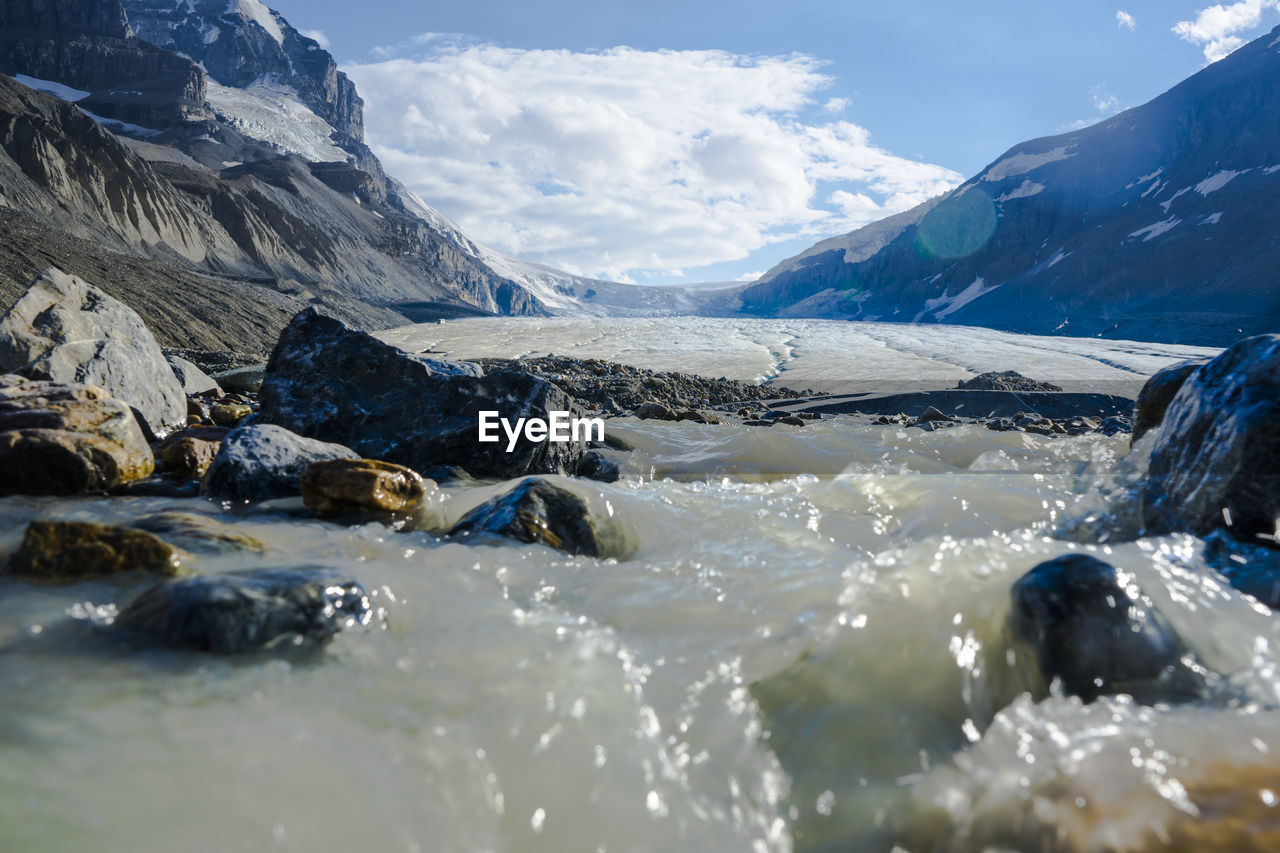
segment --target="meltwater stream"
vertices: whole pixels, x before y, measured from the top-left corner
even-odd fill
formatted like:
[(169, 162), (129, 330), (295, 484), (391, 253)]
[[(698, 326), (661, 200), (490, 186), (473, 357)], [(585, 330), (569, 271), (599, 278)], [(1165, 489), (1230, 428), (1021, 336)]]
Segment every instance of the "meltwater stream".
[[(1212, 820), (1264, 822), (1280, 791), (1273, 751), (1280, 749), (1274, 616), (1203, 567), (1200, 541), (1183, 535), (1100, 547), (1076, 544), (1053, 533), (1108, 509), (1102, 496), (1127, 475), (1127, 437), (1044, 437), (964, 426), (937, 432), (830, 421), (769, 429), (620, 420), (608, 425), (643, 454), (642, 474), (611, 485), (561, 478), (626, 545), (625, 559), (572, 558), (540, 546), (459, 544), (373, 525), (351, 528), (291, 516), (288, 501), (235, 518), (269, 550), (201, 558), (200, 572), (310, 563), (339, 567), (364, 583), (381, 615), (372, 628), (342, 633), (321, 651), (230, 660), (202, 655), (130, 652), (103, 645), (95, 627), (149, 582), (134, 578), (42, 587), (0, 578), (0, 848), (9, 851), (567, 851), (1086, 850), (1196, 843)], [(1086, 706), (1044, 684), (1029, 656), (1004, 635), (1011, 583), (1038, 561), (1072, 551), (1094, 552), (1135, 577), (1207, 667), (1230, 676), (1233, 690), (1218, 704), (1152, 708), (1113, 698)], [(0, 499), (0, 553), (12, 550), (26, 520), (41, 517), (119, 521), (168, 507), (216, 514), (218, 507), (194, 499)], [(494, 484), (445, 488), (427, 513), (448, 522), (504, 487)]]

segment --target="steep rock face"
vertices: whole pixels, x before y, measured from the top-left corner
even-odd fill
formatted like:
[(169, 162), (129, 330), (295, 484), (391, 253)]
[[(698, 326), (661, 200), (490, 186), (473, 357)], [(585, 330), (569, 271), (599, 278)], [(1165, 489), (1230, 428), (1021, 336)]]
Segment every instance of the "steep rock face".
[(179, 53), (200, 63), (213, 79), (226, 86), (242, 87), (271, 75), (277, 82), (296, 89), (300, 98), (340, 134), (355, 143), (363, 142), (363, 103), (350, 80), (338, 69), (331, 55), (314, 40), (301, 34), (279, 15), (257, 0), (195, 0), (183, 4), (166, 0), (125, 0), (124, 5), (131, 26), (138, 38)]
[(1024, 332), (1087, 335), (1218, 345), (1280, 326), (1280, 298), (1273, 285), (1280, 260), (1280, 210), (1271, 202), (1280, 186), (1280, 160), (1274, 142), (1280, 135), (1280, 28), (1205, 69), (1149, 103), (1082, 130), (1019, 144), (982, 172), (943, 198), (903, 215), (890, 239), (866, 256), (848, 251), (888, 220), (842, 238), (844, 243), (785, 263), (742, 294), (744, 306), (753, 313), (972, 324)]
[(81, 105), (98, 114), (150, 128), (172, 127), (205, 115), (205, 80), (197, 65), (188, 59), (132, 37), (122, 6), (114, 0), (13, 0), (0, 8), (0, 72), (53, 80), (88, 93)]

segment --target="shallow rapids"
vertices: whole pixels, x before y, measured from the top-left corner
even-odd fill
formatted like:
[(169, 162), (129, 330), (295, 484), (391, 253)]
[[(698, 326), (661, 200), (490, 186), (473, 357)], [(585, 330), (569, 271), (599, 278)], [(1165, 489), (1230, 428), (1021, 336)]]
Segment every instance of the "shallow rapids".
[[(966, 426), (934, 432), (829, 420), (801, 428), (622, 421), (608, 428), (638, 448), (617, 484), (555, 478), (585, 497), (624, 558), (572, 558), (543, 547), (460, 543), (374, 525), (349, 528), (302, 518), (299, 502), (279, 502), (236, 515), (207, 502), (158, 499), (0, 500), (0, 555), (12, 551), (27, 521), (39, 517), (117, 522), (166, 508), (215, 513), (268, 544), (267, 554), (201, 555), (193, 567), (205, 573), (266, 566), (333, 565), (363, 583), (380, 615), (371, 629), (343, 632), (319, 652), (281, 651), (248, 659), (126, 650), (104, 643), (96, 627), (153, 581), (139, 576), (51, 587), (0, 578), (0, 845), (6, 851), (278, 850), (491, 851), (1083, 850), (1176, 843), (1214, 820), (1256, 820), (1280, 798), (1277, 637), (1280, 621), (1203, 566), (1200, 540), (1184, 535), (1095, 547), (1053, 537), (1109, 510), (1103, 498), (1127, 475), (1127, 436), (1047, 437)], [(1044, 683), (1030, 655), (1005, 633), (1011, 583), (1039, 561), (1075, 550), (1096, 553), (1128, 574), (1167, 615), (1207, 671), (1221, 674), (1221, 698), (1205, 705), (1150, 708), (1111, 698), (1087, 706)], [(505, 488), (494, 483), (443, 488), (422, 521), (436, 529)]]

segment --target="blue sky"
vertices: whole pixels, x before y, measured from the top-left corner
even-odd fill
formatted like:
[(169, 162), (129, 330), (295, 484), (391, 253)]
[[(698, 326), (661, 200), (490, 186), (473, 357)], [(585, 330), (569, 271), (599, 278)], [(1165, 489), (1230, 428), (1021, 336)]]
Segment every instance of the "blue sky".
[(392, 0), (269, 0), (296, 28), (319, 31), (366, 98), (369, 141), (394, 174), (487, 246), (583, 274), (649, 283), (736, 279), (765, 269), (814, 242), (907, 207), (976, 172), (1019, 141), (1064, 131), (1147, 101), (1244, 41), (1280, 24), (1280, 0), (1245, 0), (1217, 5), (1179, 0), (957, 3), (952, 0), (671, 2), (667, 0), (477, 0), (450, 3)]

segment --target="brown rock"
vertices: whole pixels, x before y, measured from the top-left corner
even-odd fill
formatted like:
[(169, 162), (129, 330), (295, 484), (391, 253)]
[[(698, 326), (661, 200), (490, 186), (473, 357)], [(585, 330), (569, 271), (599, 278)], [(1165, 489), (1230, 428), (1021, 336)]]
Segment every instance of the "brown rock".
[(338, 459), (313, 463), (308, 466), (301, 479), (304, 504), (322, 514), (338, 514), (363, 511), (386, 512), (406, 512), (421, 502), (427, 491), (427, 481), (410, 468), (382, 461), (363, 459), (355, 460)]
[(262, 553), (267, 549), (260, 540), (239, 530), (234, 526), (199, 513), (178, 511), (164, 511), (136, 519), (127, 526), (131, 529), (145, 531), (188, 550), (221, 552), (230, 551), (251, 551)]
[(210, 417), (217, 425), (228, 427), (234, 427), (253, 413), (249, 405), (237, 403), (225, 403), (223, 404), (216, 404), (210, 407)]
[(53, 521), (33, 521), (28, 526), (20, 546), (8, 562), (8, 573), (20, 577), (51, 581), (73, 581), (132, 571), (143, 571), (175, 576), (180, 570), (182, 552), (155, 536), (144, 531), (87, 522)]
[(69, 495), (100, 491), (150, 476), (154, 466), (153, 455), (129, 406), (108, 396), (101, 388), (77, 384), (36, 381), (13, 383), (0, 384), (0, 494)]
[(166, 440), (155, 448), (155, 454), (157, 471), (172, 476), (188, 479), (201, 479), (221, 446), (221, 442), (211, 442), (188, 437), (183, 437), (175, 440)]

